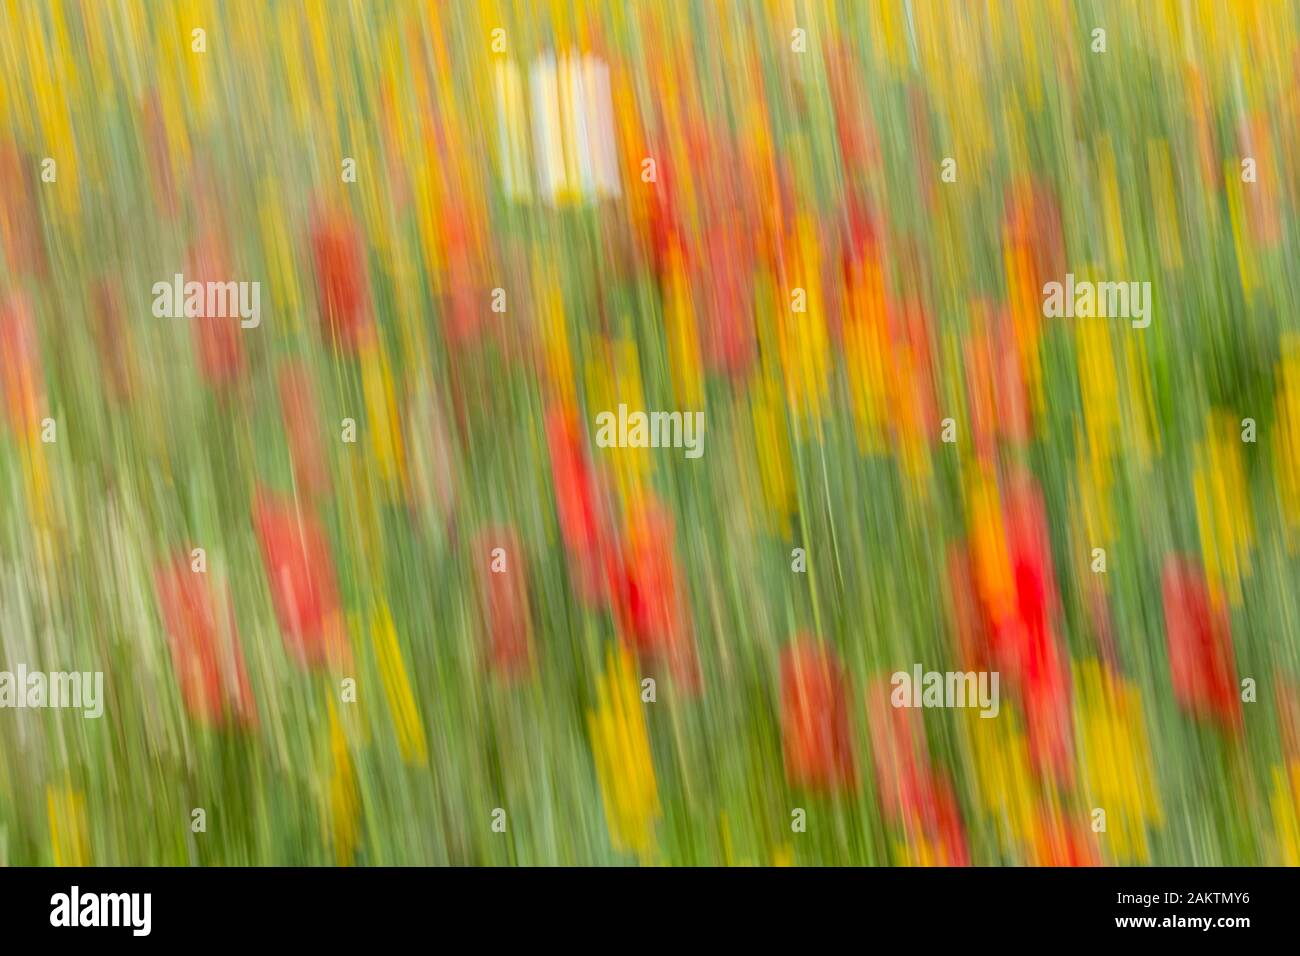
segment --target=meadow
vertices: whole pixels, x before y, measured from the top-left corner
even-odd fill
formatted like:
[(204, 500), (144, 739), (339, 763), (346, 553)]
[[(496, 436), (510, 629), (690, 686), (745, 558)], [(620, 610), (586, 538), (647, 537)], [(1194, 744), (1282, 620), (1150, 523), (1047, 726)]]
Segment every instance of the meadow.
[[(1300, 3), (910, 0), (567, 2), (13, 0), (0, 15), (0, 671), (103, 673), (103, 712), (0, 704), (0, 865), (1300, 865), (1300, 187)], [(998, 709), (891, 704), (895, 673), (998, 673)], [(598, 438), (624, 411), (689, 418), (698, 447)], [(1066, 284), (1134, 295), (1127, 310), (1060, 308)]]

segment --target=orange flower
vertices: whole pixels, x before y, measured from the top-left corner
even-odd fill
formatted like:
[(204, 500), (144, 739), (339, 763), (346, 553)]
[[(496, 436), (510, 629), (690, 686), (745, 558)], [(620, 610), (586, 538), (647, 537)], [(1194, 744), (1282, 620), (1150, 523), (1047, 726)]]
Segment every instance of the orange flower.
[(482, 335), (487, 317), (490, 313), (488, 290), (479, 266), (481, 259), (478, 234), (469, 209), (462, 205), (453, 203), (443, 210), (441, 218), (446, 265), (447, 297), (443, 332), (448, 344), (454, 346), (476, 342)]
[(38, 337), (30, 297), (20, 292), (0, 302), (0, 389), (11, 427), (16, 435), (25, 437), (36, 434), (39, 427), (39, 415), (43, 413), (45, 404), (45, 381)]
[(1004, 233), (1008, 241), (1016, 247), (1025, 249), (1029, 254), (1033, 270), (1032, 278), (1035, 287), (1039, 288), (1051, 278), (1063, 278), (1065, 271), (1065, 251), (1059, 202), (1049, 183), (1024, 178), (1007, 187), (1004, 211)]
[(1035, 821), (1029, 849), (1029, 865), (1045, 867), (1076, 867), (1095, 866), (1099, 864), (1097, 848), (1091, 834), (1078, 822), (1065, 817), (1058, 808), (1049, 810), (1045, 808), (1040, 810)]
[(808, 635), (801, 635), (782, 652), (780, 664), (782, 737), (786, 776), (792, 786), (831, 792), (856, 788), (856, 774), (849, 720), (848, 691), (842, 667), (833, 652)]

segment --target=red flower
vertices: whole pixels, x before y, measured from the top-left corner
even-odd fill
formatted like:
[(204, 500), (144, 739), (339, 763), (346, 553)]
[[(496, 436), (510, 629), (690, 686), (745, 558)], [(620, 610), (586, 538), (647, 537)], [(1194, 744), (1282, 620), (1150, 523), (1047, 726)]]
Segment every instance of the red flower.
[(641, 657), (666, 660), (674, 677), (693, 689), (698, 687), (699, 676), (685, 586), (674, 556), (673, 526), (670, 515), (656, 504), (648, 503), (636, 508), (628, 518), (621, 565), (617, 569), (616, 589), (617, 611), (622, 629)]
[(929, 798), (925, 812), (922, 817), (922, 824), (928, 840), (940, 849), (942, 865), (955, 866), (970, 866), (970, 859), (965, 832), (956, 798), (949, 779), (937, 771), (932, 771), (928, 790)]
[(660, 163), (656, 171), (657, 187), (652, 193), (649, 204), (647, 225), (651, 259), (655, 272), (661, 279), (665, 276), (675, 250), (684, 264), (691, 262), (683, 238), (684, 232), (677, 206), (671, 173), (666, 164)]
[(868, 718), (872, 740), (873, 765), (883, 811), (887, 821), (903, 827), (910, 843), (924, 842), (938, 851), (940, 862), (945, 865), (969, 866), (969, 851), (956, 799), (948, 779), (930, 763), (921, 712), (893, 706), (891, 686), (884, 681), (877, 681), (871, 687), (868, 698)]
[(832, 651), (823, 647), (809, 636), (801, 636), (783, 651), (780, 664), (782, 737), (786, 775), (790, 785), (820, 792), (833, 792), (856, 787), (856, 775), (850, 730), (847, 685), (842, 668)]
[(227, 591), (220, 601), (214, 599), (205, 574), (193, 571), (188, 555), (181, 555), (173, 562), (160, 566), (155, 573), (156, 590), (173, 663), (184, 703), (190, 715), (203, 724), (219, 725), (231, 720), (241, 725), (255, 724), (257, 716), (235, 624), (233, 604)]
[(1012, 477), (1000, 502), (1013, 600), (1010, 606), (991, 607), (987, 593), (978, 603), (979, 615), (973, 615), (971, 606), (978, 591), (972, 577), (978, 570), (965, 554), (951, 560), (950, 571), (959, 642), (966, 659), (982, 666), (992, 666), (999, 672), (1001, 685), (1017, 693), (1024, 711), (1031, 760), (1037, 772), (1052, 772), (1066, 784), (1073, 776), (1073, 720), (1068, 660), (1054, 631), (1059, 605), (1044, 503), (1034, 480), (1027, 472)]
[(873, 765), (879, 796), (886, 819), (895, 824), (920, 811), (924, 801), (924, 792), (929, 774), (923, 725), (919, 713), (892, 705), (890, 684), (882, 680), (873, 683), (868, 691), (867, 713), (871, 736)]
[(331, 478), (322, 441), (323, 430), (319, 412), (314, 380), (308, 366), (292, 360), (281, 366), (278, 377), (278, 388), (283, 422), (294, 474), (295, 485), (300, 494), (311, 497), (327, 494), (331, 486)]
[(1178, 556), (1170, 556), (1165, 563), (1162, 586), (1168, 654), (1175, 699), (1198, 718), (1215, 721), (1233, 732), (1243, 728), (1229, 619), (1226, 607), (1213, 601), (1200, 566)]
[(325, 533), (316, 520), (298, 509), (296, 503), (262, 491), (256, 496), (253, 518), (276, 614), (289, 651), (303, 665), (344, 662), (349, 656), (342, 624), (335, 573)]
[(527, 674), (532, 667), (531, 622), (527, 568), (519, 538), (511, 528), (491, 528), (480, 531), (471, 548), (477, 567), (482, 569), (480, 576), (480, 597), (488, 641), (488, 653), (492, 665), (503, 677), (512, 678)]
[(566, 408), (558, 405), (547, 414), (546, 429), (560, 531), (568, 556), (578, 598), (590, 606), (603, 606), (608, 603), (610, 583), (616, 576), (617, 555), (606, 515), (606, 503), (596, 475), (587, 456), (576, 417)]
[(359, 230), (350, 220), (342, 216), (318, 213), (313, 222), (311, 240), (316, 272), (323, 336), (336, 346), (348, 351), (354, 351), (371, 328), (371, 300), (365, 252)]
[(871, 264), (879, 267), (882, 257), (884, 227), (874, 207), (860, 196), (854, 195), (848, 199), (845, 211), (847, 221), (842, 238), (841, 261), (845, 284), (848, 284), (853, 273), (864, 265)]
[(1008, 548), (1017, 597), (1018, 615), (995, 637), (1001, 652), (999, 665), (1010, 673), (1020, 692), (1025, 712), (1030, 753), (1035, 767), (1053, 769), (1063, 781), (1071, 779), (1073, 766), (1073, 728), (1069, 670), (1053, 627), (1059, 607), (1045, 508), (1040, 491), (1030, 474), (1024, 473), (1012, 479), (1003, 500)]

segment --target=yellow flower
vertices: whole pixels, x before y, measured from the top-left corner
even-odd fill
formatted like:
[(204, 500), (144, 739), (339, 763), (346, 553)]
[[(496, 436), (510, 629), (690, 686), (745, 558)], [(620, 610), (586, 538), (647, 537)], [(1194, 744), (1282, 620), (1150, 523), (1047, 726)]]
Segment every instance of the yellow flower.
[(1183, 262), (1177, 208), (1174, 189), (1176, 180), (1168, 141), (1162, 137), (1149, 139), (1147, 143), (1149, 182), (1152, 193), (1152, 205), (1157, 232), (1157, 237), (1162, 263), (1166, 269), (1176, 270), (1181, 268)]
[(703, 408), (703, 380), (696, 324), (689, 283), (682, 260), (680, 249), (674, 246), (670, 258), (664, 308), (664, 319), (669, 361), (676, 400), (685, 411)]
[(1137, 689), (1096, 660), (1089, 660), (1076, 665), (1075, 674), (1079, 751), (1082, 791), (1090, 805), (1107, 810), (1107, 846), (1119, 863), (1145, 863), (1149, 861), (1148, 825), (1163, 822), (1153, 783), (1154, 773)]
[(1076, 321), (1076, 357), (1079, 377), (1081, 402), (1085, 424), (1086, 450), (1096, 462), (1099, 470), (1108, 475), (1120, 421), (1120, 416), (1116, 384), (1118, 380), (1110, 330), (1112, 323), (1106, 318), (1080, 318)]
[(1019, 344), (1021, 371), (1027, 396), (1038, 421), (1042, 421), (1045, 399), (1040, 351), (1039, 347), (1043, 320), (1043, 304), (1033, 265), (1034, 251), (1024, 243), (1011, 241), (1009, 237), (1004, 244), (1004, 263), (1008, 286), (1008, 301), (1016, 340)]
[[(618, 405), (626, 404), (629, 412), (646, 411), (637, 346), (631, 341), (595, 344), (594, 354), (587, 364), (587, 389), (588, 407), (594, 415), (608, 411), (618, 418)], [(623, 502), (631, 509), (644, 498), (646, 485), (654, 458), (646, 447), (610, 447), (596, 450), (598, 455), (606, 456), (612, 467)]]
[(58, 788), (47, 786), (47, 811), (55, 866), (90, 866), (90, 856), (84, 794), (69, 784)]
[(884, 270), (878, 261), (870, 260), (851, 270), (846, 291), (847, 313), (844, 325), (845, 364), (856, 428), (859, 449), (866, 454), (882, 455), (887, 447), (886, 437), (888, 424), (891, 354), (886, 318)]
[(58, 512), (55, 506), (54, 488), (51, 479), (49, 458), (54, 445), (32, 440), (25, 440), (20, 443), (19, 453), (28, 505), (29, 523), (32, 529), (38, 533), (51, 536), (52, 543), (58, 540), (54, 536), (58, 530)]
[(397, 732), (400, 750), (404, 761), (413, 765), (424, 765), (427, 759), (427, 747), (425, 737), (391, 615), (386, 604), (381, 601), (375, 613), (372, 628), (372, 637), (379, 665), (381, 677), (391, 716)]
[(1109, 266), (1119, 274), (1126, 272), (1127, 253), (1124, 235), (1125, 215), (1119, 186), (1116, 159), (1109, 134), (1103, 134), (1099, 141), (1097, 161), (1104, 223), (1106, 231)]
[(1129, 434), (1128, 446), (1136, 453), (1138, 462), (1144, 465), (1150, 462), (1153, 452), (1159, 452), (1161, 445), (1159, 431), (1152, 428), (1151, 424), (1155, 418), (1154, 398), (1148, 371), (1146, 340), (1144, 336), (1125, 336), (1125, 367), (1127, 378), (1128, 401), (1124, 426)]
[(928, 839), (922, 834), (918, 832), (909, 835), (906, 840), (896, 839), (891, 841), (893, 859), (896, 865), (911, 867), (926, 867), (947, 866), (951, 863), (942, 845)]
[(259, 213), (261, 237), (273, 299), (277, 306), (277, 314), (285, 318), (285, 327), (296, 331), (300, 326), (300, 296), (293, 249), (284, 220), (283, 209), (278, 201), (279, 189), (273, 179), (265, 177), (259, 188)]
[(507, 197), (515, 201), (526, 203), (531, 201), (531, 163), (525, 105), (524, 81), (519, 66), (515, 61), (502, 58), (493, 63), (493, 74), (497, 116), (499, 161), (503, 188)]
[(309, 74), (304, 61), (301, 30), (302, 18), (300, 13), (287, 5), (277, 8), (275, 32), (278, 40), (275, 46), (279, 59), (283, 88), (287, 91), (290, 105), (298, 133), (305, 133), (310, 127), (310, 119), (315, 107), (315, 100), (307, 80)]
[(535, 283), (539, 304), (537, 320), (540, 326), (547, 382), (557, 400), (566, 407), (573, 407), (576, 402), (572, 353), (558, 275), (543, 273), (539, 270)]
[(1272, 771), (1273, 784), (1271, 798), (1275, 832), (1281, 864), (1294, 867), (1300, 865), (1300, 761), (1294, 761), (1288, 766), (1274, 767)]
[(353, 862), (359, 841), (360, 829), (359, 820), (360, 806), (355, 773), (346, 738), (332, 696), (328, 701), (329, 727), (329, 767), (326, 800), (326, 839), (332, 847), (338, 866), (348, 866)]
[(639, 684), (631, 656), (623, 647), (608, 651), (606, 670), (597, 683), (597, 707), (588, 711), (588, 722), (598, 780), (604, 802), (607, 824), (614, 847), (621, 851), (633, 851), (645, 861), (653, 851), (655, 822), (660, 815), (660, 806), (646, 725), (638, 690)]
[(373, 338), (363, 346), (360, 363), (368, 430), (379, 475), (390, 491), (404, 486), (406, 478), (403, 442), (392, 374), (382, 346)]
[(1224, 186), (1227, 193), (1230, 219), (1240, 281), (1246, 305), (1252, 304), (1254, 290), (1258, 283), (1256, 272), (1255, 253), (1250, 244), (1246, 230), (1245, 198), (1243, 192), (1245, 187), (1241, 181), (1241, 173), (1235, 158), (1224, 162)]
[(443, 200), (444, 190), (440, 181), (438, 169), (431, 158), (435, 152), (435, 144), (426, 136), (427, 141), (422, 145), (413, 175), (414, 187), (414, 202), (420, 239), (420, 246), (424, 252), (424, 263), (435, 295), (441, 295), (447, 292), (446, 267), (447, 256), (443, 237), (442, 221), (438, 213), (445, 205)]
[(779, 384), (765, 375), (754, 383), (752, 402), (752, 413), (760, 480), (768, 513), (784, 538), (789, 536), (791, 515), (797, 510), (797, 501), (793, 461), (791, 456), (785, 411)]
[(794, 266), (789, 272), (790, 282), (787, 301), (779, 305), (777, 327), (779, 351), (786, 382), (787, 395), (792, 411), (800, 414), (819, 429), (828, 399), (828, 384), (831, 370), (829, 338), (826, 325), (819, 273), (820, 266), (815, 233), (811, 220), (806, 216), (801, 218), (796, 233), (797, 240), (790, 256)]
[(1279, 389), (1277, 397), (1277, 426), (1275, 434), (1274, 461), (1276, 480), (1283, 513), (1286, 521), (1288, 546), (1293, 550), (1300, 541), (1300, 337), (1293, 333), (1284, 336), (1282, 346), (1283, 356), (1279, 364)]
[(345, 506), (354, 531), (355, 550), (358, 556), (358, 566), (366, 576), (371, 587), (377, 589), (382, 587), (383, 566), (381, 545), (382, 517), (376, 497), (376, 479), (365, 457), (360, 455), (345, 455), (341, 460), (343, 475), (340, 491), (340, 502)]
[(1240, 604), (1242, 597), (1241, 579), (1250, 573), (1249, 551), (1253, 540), (1253, 527), (1238, 422), (1227, 412), (1212, 412), (1208, 420), (1205, 440), (1198, 444), (1195, 457), (1194, 490), (1204, 568), (1213, 594), (1219, 599), (1226, 599), (1234, 605)]
[(1078, 438), (1078, 491), (1088, 540), (1098, 545), (1111, 542), (1113, 534), (1109, 496), (1113, 478), (1113, 462), (1121, 421), (1117, 389), (1117, 373), (1109, 321), (1097, 318), (1076, 319), (1076, 355), (1084, 422)]
[(875, 56), (879, 59), (886, 61), (893, 67), (901, 69), (909, 60), (908, 44), (907, 37), (909, 28), (903, 8), (893, 4), (870, 5), (871, 24), (867, 34), (873, 39)]
[(1004, 850), (1016, 855), (1022, 853), (1033, 841), (1037, 826), (1036, 813), (1039, 795), (1032, 772), (1027, 737), (1021, 728), (1018, 716), (1006, 710), (998, 720), (987, 720), (979, 717), (972, 711), (965, 723), (974, 765), (979, 806), (992, 819), (995, 834)]

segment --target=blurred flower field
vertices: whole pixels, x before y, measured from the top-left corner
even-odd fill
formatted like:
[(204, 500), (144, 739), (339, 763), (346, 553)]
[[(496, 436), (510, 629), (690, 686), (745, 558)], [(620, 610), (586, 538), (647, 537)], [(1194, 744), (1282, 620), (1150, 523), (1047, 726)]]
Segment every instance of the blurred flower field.
[[(0, 670), (103, 672), (105, 712), (0, 706), (0, 863), (12, 865), (880, 865), (1300, 865), (1300, 97), (1300, 3), (1151, 2), (540, 2), (0, 0)], [(594, 417), (617, 407), (704, 412), (701, 457), (672, 448), (600, 447)], [(1000, 711), (893, 706), (891, 674), (925, 671), (999, 673)], [(1150, 282), (1150, 319), (1045, 316), (1044, 286), (1069, 274), (1091, 282)], [(160, 312), (155, 287), (178, 276), (203, 283), (259, 283), (259, 319)]]

